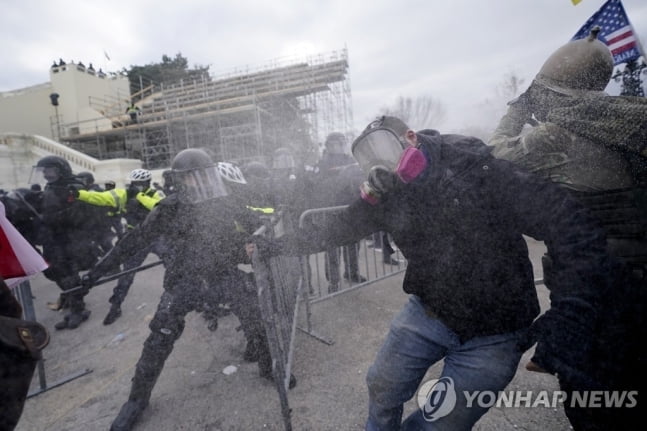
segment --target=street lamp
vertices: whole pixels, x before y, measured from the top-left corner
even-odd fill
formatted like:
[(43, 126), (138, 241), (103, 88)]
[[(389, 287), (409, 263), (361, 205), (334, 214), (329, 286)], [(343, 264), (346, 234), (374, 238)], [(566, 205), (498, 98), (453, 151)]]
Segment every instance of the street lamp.
[(60, 127), (60, 122), (58, 112), (58, 107), (59, 103), (58, 101), (59, 97), (59, 93), (51, 93), (49, 96), (52, 105), (54, 106), (55, 110), (56, 121), (57, 131), (57, 141), (60, 141), (61, 134)]

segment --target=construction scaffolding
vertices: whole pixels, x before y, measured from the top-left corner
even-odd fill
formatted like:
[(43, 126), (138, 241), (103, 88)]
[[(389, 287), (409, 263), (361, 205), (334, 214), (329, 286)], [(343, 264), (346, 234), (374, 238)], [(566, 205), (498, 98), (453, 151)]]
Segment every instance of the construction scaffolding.
[[(91, 100), (92, 107), (103, 114), (94, 127), (92, 121), (63, 125), (66, 132), (60, 139), (73, 148), (100, 159), (119, 158), (141, 159), (145, 167), (151, 169), (168, 167), (173, 156), (182, 149), (196, 147), (206, 148), (215, 159), (242, 162), (250, 160), (267, 160), (277, 147), (290, 147), (305, 163), (317, 161), (320, 145), (328, 133), (335, 131), (351, 134), (353, 125), (348, 55), (345, 49), (302, 59), (280, 59), (256, 69), (237, 70), (217, 77), (206, 75), (188, 82), (164, 83), (141, 90), (141, 99), (137, 104), (141, 111), (134, 122), (123, 110), (124, 106), (109, 98), (104, 101)], [(98, 126), (100, 120), (105, 124), (106, 117), (110, 119), (113, 128), (106, 130)]]

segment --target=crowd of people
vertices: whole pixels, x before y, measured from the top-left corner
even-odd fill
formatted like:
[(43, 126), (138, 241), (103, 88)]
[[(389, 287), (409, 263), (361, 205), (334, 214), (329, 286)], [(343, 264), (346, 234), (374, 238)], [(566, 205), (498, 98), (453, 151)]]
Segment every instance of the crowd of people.
[[(475, 391), (503, 391), (516, 373), (523, 353), (535, 346), (527, 370), (554, 373), (567, 396), (580, 391), (637, 391), (637, 408), (589, 408), (563, 404), (574, 430), (632, 429), (639, 420), (645, 356), (643, 352), (647, 255), (645, 195), (647, 171), (647, 103), (639, 98), (609, 96), (601, 92), (612, 75), (613, 63), (607, 47), (593, 37), (567, 44), (548, 59), (527, 91), (512, 103), (488, 144), (474, 137), (444, 134), (432, 129), (412, 130), (402, 119), (384, 115), (369, 124), (349, 149), (345, 133), (329, 133), (321, 161), (314, 167), (299, 167), (292, 148), (277, 148), (267, 164), (257, 160), (240, 165), (214, 161), (206, 151), (193, 148), (178, 152), (165, 176), (164, 195), (151, 185), (151, 173), (143, 168), (132, 171), (124, 190), (106, 182), (104, 190), (96, 190), (91, 173), (74, 174), (66, 160), (50, 155), (38, 161), (35, 170), (43, 174), (45, 188), (17, 189), (2, 198), (14, 223), (51, 264), (44, 274), (62, 290), (57, 306), (69, 310), (55, 329), (77, 329), (90, 315), (82, 298), (104, 275), (138, 267), (153, 252), (165, 263), (164, 289), (132, 381), (129, 397), (112, 424), (112, 430), (131, 430), (149, 402), (155, 384), (174, 345), (183, 332), (187, 312), (209, 310), (210, 328), (217, 328), (217, 305), (227, 303), (240, 321), (247, 343), (245, 359), (258, 362), (260, 377), (272, 379), (272, 363), (253, 278), (238, 269), (256, 249), (266, 256), (327, 252), (326, 269), (330, 292), (338, 291), (341, 276), (356, 284), (366, 281), (357, 268), (357, 242), (374, 234), (384, 248), (393, 241), (409, 261), (402, 285), (410, 299), (393, 321), (366, 377), (369, 398), (366, 430), (470, 430), (490, 406), (469, 404), (466, 395)], [(412, 398), (431, 366), (443, 359), (444, 366), (438, 378), (453, 385), (457, 397), (454, 410), (439, 418), (420, 408), (403, 420), (403, 404)], [(311, 225), (274, 239), (251, 236), (267, 214), (282, 206), (286, 217), (297, 217), (307, 208), (349, 205), (323, 225)], [(544, 281), (550, 292), (551, 307), (541, 315), (525, 235), (545, 242)], [(116, 321), (135, 273), (119, 278), (104, 325)], [(399, 264), (385, 253), (385, 263)], [(433, 392), (427, 402), (431, 406), (435, 401)]]

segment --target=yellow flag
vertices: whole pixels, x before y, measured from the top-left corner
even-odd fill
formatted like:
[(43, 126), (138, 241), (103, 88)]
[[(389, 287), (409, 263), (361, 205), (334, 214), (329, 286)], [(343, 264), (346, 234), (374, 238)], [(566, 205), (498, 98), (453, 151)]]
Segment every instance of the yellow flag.
[(580, 3), (582, 1), (580, 0), (571, 0), (574, 6), (575, 5), (576, 5)]

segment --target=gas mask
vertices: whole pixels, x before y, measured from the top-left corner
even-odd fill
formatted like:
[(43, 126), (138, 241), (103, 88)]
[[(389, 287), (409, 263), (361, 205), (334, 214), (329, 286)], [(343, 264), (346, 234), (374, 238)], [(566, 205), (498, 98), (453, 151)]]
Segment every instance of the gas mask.
[(382, 126), (379, 120), (367, 128), (354, 142), (351, 150), (354, 157), (367, 176), (367, 180), (360, 187), (361, 198), (374, 206), (380, 199), (384, 195), (395, 189), (398, 183), (408, 184), (414, 181), (428, 167), (428, 160), (421, 150), (408, 144), (404, 139), (400, 137), (391, 129)]

